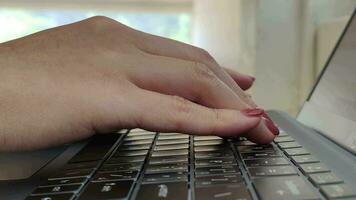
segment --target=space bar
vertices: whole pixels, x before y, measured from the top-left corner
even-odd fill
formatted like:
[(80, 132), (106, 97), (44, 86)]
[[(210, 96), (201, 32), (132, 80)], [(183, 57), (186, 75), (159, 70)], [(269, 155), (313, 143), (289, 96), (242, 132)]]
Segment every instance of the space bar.
[(69, 162), (70, 163), (83, 162), (99, 160), (103, 159), (106, 154), (117, 141), (120, 138), (121, 134), (117, 133), (112, 133), (108, 134), (94, 135), (89, 143), (74, 156)]

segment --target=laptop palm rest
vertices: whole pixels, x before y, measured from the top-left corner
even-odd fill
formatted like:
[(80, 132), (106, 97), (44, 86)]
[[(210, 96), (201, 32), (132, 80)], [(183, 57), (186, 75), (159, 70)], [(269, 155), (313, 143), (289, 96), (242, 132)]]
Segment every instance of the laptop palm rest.
[(15, 180), (26, 179), (30, 177), (34, 174), (40, 169), (52, 160), (66, 149), (66, 146), (59, 147), (48, 149), (26, 152), (1, 153), (0, 154), (0, 181), (5, 180)]

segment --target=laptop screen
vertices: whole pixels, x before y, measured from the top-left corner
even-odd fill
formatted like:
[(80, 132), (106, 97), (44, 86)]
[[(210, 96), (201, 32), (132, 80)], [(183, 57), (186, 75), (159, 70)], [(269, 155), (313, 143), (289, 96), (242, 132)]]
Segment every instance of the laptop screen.
[(332, 54), (320, 78), (298, 118), (304, 123), (313, 127), (343, 146), (355, 153), (356, 151), (356, 24), (355, 13), (354, 13)]

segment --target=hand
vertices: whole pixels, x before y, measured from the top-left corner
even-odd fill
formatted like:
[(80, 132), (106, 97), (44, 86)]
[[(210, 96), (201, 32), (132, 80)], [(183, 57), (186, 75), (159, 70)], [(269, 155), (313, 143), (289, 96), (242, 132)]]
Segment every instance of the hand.
[(38, 149), (80, 140), (96, 133), (104, 133), (119, 129), (140, 127), (148, 130), (166, 132), (179, 132), (200, 135), (216, 135), (224, 137), (245, 136), (254, 142), (267, 143), (273, 140), (278, 131), (262, 110), (258, 109), (250, 98), (241, 88), (246, 89), (252, 85), (253, 78), (220, 67), (212, 57), (204, 50), (171, 40), (143, 33), (129, 28), (113, 20), (103, 17), (95, 17), (80, 22), (44, 31), (0, 45), (0, 151), (8, 151)]

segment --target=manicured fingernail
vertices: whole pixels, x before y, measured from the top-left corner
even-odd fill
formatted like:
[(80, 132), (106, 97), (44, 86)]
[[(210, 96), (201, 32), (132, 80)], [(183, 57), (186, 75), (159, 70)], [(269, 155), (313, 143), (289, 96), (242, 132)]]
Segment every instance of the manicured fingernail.
[(255, 108), (253, 109), (245, 109), (241, 111), (244, 114), (249, 117), (258, 117), (263, 115), (264, 114), (264, 110), (263, 109)]
[(265, 121), (264, 119), (265, 124), (270, 131), (275, 135), (279, 135), (279, 130), (269, 118), (270, 117), (266, 118), (265, 117)]
[(251, 80), (252, 78), (252, 82), (253, 82), (255, 81), (255, 77), (251, 76), (249, 76)]

